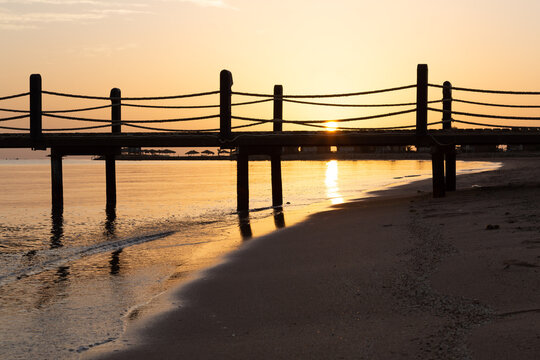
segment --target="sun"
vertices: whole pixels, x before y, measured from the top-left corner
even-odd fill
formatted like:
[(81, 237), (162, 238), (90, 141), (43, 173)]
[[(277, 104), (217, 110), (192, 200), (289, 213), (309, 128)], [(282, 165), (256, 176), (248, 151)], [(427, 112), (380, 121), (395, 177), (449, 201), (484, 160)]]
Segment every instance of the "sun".
[(325, 130), (326, 131), (336, 131), (338, 127), (338, 123), (336, 122), (326, 122), (325, 124), (324, 122)]

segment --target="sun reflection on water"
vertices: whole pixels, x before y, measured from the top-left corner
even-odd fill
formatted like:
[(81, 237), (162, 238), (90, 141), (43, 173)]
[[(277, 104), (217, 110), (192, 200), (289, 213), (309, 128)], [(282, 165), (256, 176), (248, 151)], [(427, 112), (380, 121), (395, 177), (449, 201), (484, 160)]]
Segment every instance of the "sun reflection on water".
[(325, 184), (326, 185), (327, 195), (330, 200), (332, 204), (340, 204), (344, 202), (343, 196), (339, 193), (338, 178), (338, 164), (337, 160), (332, 160), (326, 163)]

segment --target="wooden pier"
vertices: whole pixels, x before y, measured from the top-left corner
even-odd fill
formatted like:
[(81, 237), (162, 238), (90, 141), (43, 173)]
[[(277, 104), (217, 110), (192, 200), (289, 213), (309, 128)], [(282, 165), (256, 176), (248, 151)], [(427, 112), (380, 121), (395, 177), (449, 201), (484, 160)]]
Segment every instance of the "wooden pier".
[[(51, 149), (51, 174), (52, 204), (54, 209), (63, 209), (63, 191), (62, 158), (71, 155), (100, 155), (106, 158), (106, 180), (107, 208), (114, 208), (116, 204), (115, 156), (119, 154), (122, 147), (216, 147), (237, 149), (237, 208), (239, 212), (249, 211), (249, 185), (248, 164), (250, 155), (267, 155), (271, 162), (272, 204), (276, 208), (283, 204), (281, 169), (281, 153), (284, 146), (406, 146), (427, 147), (431, 149), (432, 162), (433, 196), (442, 198), (446, 191), (453, 191), (456, 187), (456, 145), (540, 144), (540, 128), (490, 125), (492, 128), (472, 129), (458, 129), (451, 127), (456, 121), (452, 116), (458, 112), (452, 111), (452, 85), (447, 81), (441, 86), (429, 85), (427, 65), (420, 64), (417, 69), (417, 83), (412, 87), (416, 88), (416, 125), (407, 127), (339, 130), (333, 131), (283, 131), (283, 124), (296, 122), (283, 120), (283, 101), (288, 100), (281, 85), (275, 85), (273, 94), (265, 95), (273, 104), (273, 115), (271, 120), (247, 119), (256, 121), (273, 123), (273, 131), (237, 131), (231, 124), (234, 118), (246, 119), (232, 116), (232, 74), (224, 69), (220, 74), (219, 105), (219, 129), (215, 131), (187, 131), (122, 132), (122, 125), (144, 128), (133, 121), (123, 121), (121, 112), (123, 99), (119, 88), (112, 89), (109, 96), (111, 113), (110, 120), (111, 133), (97, 132), (44, 132), (42, 125), (43, 119), (48, 114), (42, 110), (42, 84), (40, 75), (30, 75), (30, 93), (1, 98), (0, 100), (17, 96), (29, 95), (30, 107), (26, 116), (18, 116), (6, 119), (11, 120), (28, 117), (30, 125), (28, 131), (0, 133), (0, 147), (5, 148)], [(442, 115), (441, 128), (433, 130), (433, 124), (428, 124), (428, 111), (433, 110), (429, 107), (428, 90), (430, 86), (440, 88), (442, 92)], [(321, 127), (316, 120), (297, 123)], [(499, 116), (498, 118), (521, 120), (525, 117)], [(500, 91), (499, 93), (522, 94), (517, 92)], [(465, 124), (479, 124), (472, 122), (460, 121)], [(0, 127), (6, 129), (25, 130), (16, 128)], [(540, 93), (525, 92), (539, 96)], [(532, 120), (540, 120), (536, 118), (526, 118)]]

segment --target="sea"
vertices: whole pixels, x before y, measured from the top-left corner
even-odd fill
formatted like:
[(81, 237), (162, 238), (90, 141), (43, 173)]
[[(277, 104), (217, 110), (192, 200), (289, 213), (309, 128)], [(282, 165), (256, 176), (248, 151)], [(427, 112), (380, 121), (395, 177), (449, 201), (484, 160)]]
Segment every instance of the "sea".
[[(249, 165), (250, 211), (248, 217), (236, 213), (236, 163), (232, 161), (117, 161), (117, 207), (109, 210), (105, 205), (105, 162), (87, 159), (67, 158), (64, 162), (64, 211), (51, 211), (50, 165), (47, 160), (0, 160), (0, 359), (75, 359), (100, 346), (119, 341), (128, 325), (162, 310), (167, 295), (230, 252), (255, 238), (294, 224), (310, 214), (344, 202), (373, 196), (372, 192), (431, 177), (431, 162), (424, 160), (369, 160), (283, 161), (282, 166), (284, 207), (276, 209), (271, 207), (270, 162), (252, 160)], [(501, 164), (494, 162), (458, 161), (458, 174), (497, 169)]]

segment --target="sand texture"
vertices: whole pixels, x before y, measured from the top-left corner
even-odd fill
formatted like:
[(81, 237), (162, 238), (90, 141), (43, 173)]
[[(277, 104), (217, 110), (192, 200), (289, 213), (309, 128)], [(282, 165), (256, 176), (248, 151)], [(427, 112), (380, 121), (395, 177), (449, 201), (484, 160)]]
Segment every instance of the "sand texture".
[(537, 159), (507, 160), (501, 171), (458, 177), (458, 191), (440, 199), (432, 199), (426, 182), (413, 184), (376, 199), (349, 203), (312, 216), (306, 221), (251, 241), (227, 257), (227, 261), (203, 273), (199, 279), (185, 286), (178, 292), (176, 308), (148, 323), (140, 332), (140, 339), (125, 349), (99, 356), (108, 359), (498, 359), (539, 359), (540, 355), (540, 172)]

